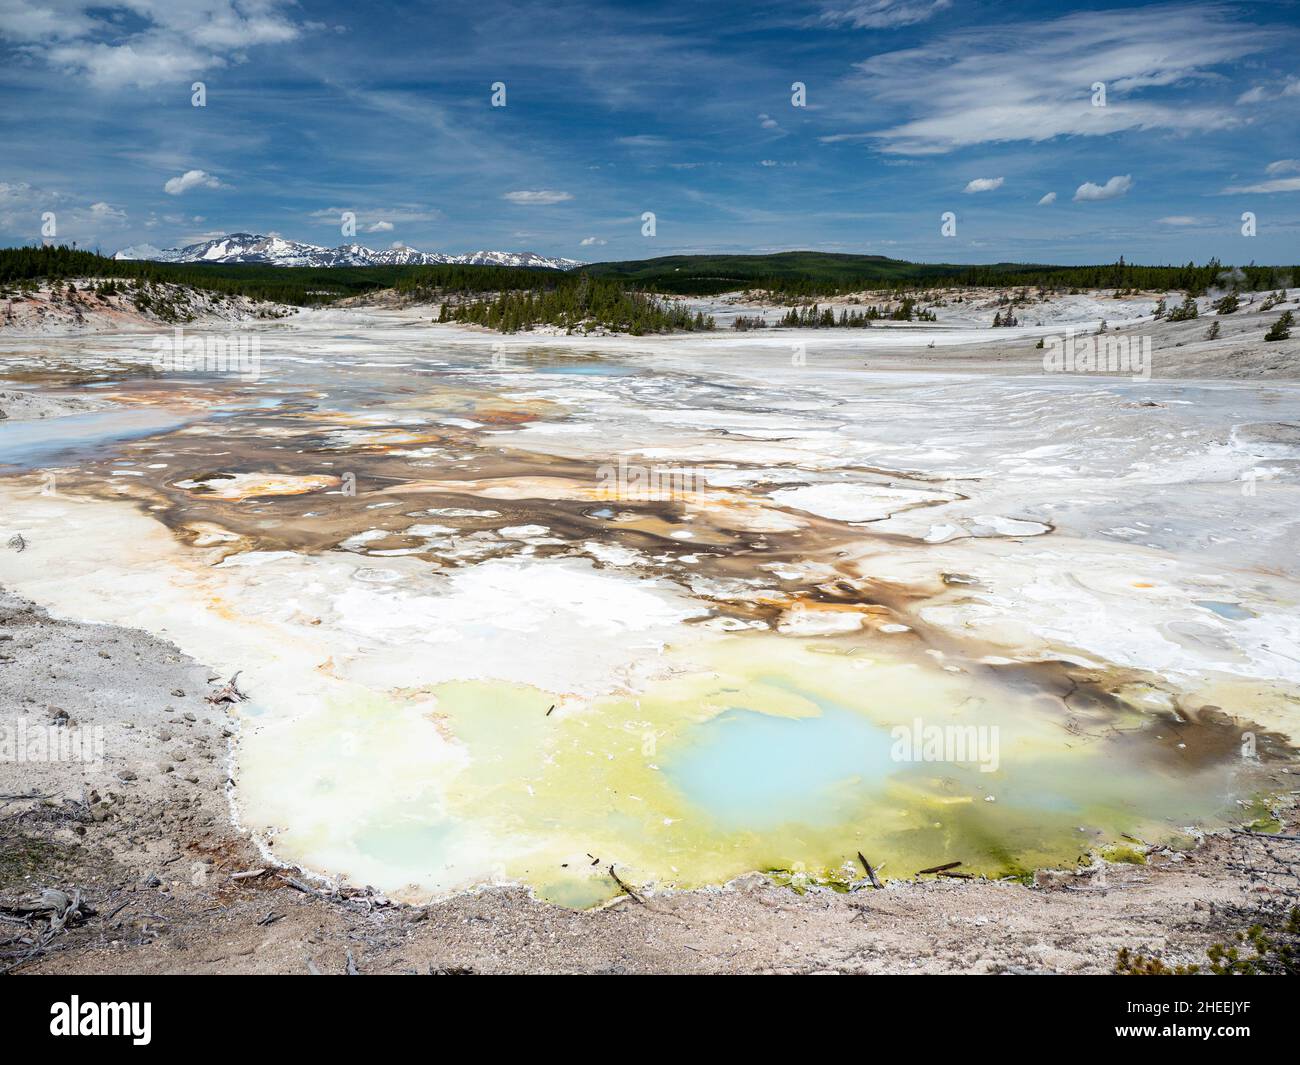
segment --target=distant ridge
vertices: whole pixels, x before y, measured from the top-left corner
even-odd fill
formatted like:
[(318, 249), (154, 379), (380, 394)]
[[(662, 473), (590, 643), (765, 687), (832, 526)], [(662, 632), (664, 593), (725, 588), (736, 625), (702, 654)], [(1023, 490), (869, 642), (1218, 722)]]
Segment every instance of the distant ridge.
[(161, 249), (145, 244), (120, 249), (112, 257), (119, 260), (144, 260), (174, 263), (252, 263), (288, 267), (322, 267), (461, 264), (568, 270), (583, 265), (582, 261), (541, 256), (530, 252), (479, 251), (462, 255), (421, 252), (407, 246), (378, 251), (355, 243), (332, 248), (260, 234), (234, 233), (175, 249)]

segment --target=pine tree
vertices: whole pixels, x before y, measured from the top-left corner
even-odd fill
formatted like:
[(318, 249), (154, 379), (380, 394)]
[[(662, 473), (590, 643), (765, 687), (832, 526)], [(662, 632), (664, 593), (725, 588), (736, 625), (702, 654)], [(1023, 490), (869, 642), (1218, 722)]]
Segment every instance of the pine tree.
[(1283, 313), (1264, 336), (1265, 341), (1278, 341), (1290, 338), (1290, 328), (1294, 323), (1294, 314), (1289, 310)]

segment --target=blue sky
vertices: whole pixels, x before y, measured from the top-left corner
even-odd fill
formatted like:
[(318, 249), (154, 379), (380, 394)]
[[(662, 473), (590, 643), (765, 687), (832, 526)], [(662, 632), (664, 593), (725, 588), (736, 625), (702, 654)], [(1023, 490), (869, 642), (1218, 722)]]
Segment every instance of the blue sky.
[[(0, 0), (0, 244), (39, 241), (42, 211), (55, 212), (59, 238), (109, 252), (134, 242), (169, 247), (240, 229), (337, 246), (341, 211), (356, 212), (358, 242), (453, 252), (492, 248), (597, 260), (712, 251), (759, 252), (803, 248), (954, 262), (1202, 261), (1300, 263), (1300, 4), (1282, 3), (1093, 6), (961, 0), (788, 0), (784, 2), (399, 4), (264, 0)], [(1243, 211), (1257, 215), (1257, 236), (1241, 235)], [(205, 82), (206, 107), (191, 106), (193, 82)], [(941, 236), (941, 214), (956, 213), (956, 235)], [(492, 83), (506, 84), (506, 107), (492, 107)], [(792, 83), (806, 85), (806, 107), (793, 106)], [(656, 214), (656, 235), (642, 236), (642, 214)], [(1106, 85), (1105, 106), (1094, 106), (1094, 82)]]

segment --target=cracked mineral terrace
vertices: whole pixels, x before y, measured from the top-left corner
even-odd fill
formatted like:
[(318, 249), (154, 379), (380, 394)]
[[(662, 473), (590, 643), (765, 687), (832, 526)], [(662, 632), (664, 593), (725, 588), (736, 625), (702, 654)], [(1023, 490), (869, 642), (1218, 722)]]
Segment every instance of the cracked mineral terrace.
[[(1035, 330), (1010, 331), (985, 348), (960, 331), (901, 330), (809, 340), (806, 365), (791, 365), (788, 335), (642, 338), (501, 337), (430, 323), (415, 311), (329, 311), (258, 326), (258, 375), (153, 372), (151, 334), (0, 340), (0, 385), (38, 399), (46, 416), (0, 424), (0, 541), (20, 534), (26, 549), (0, 551), (0, 584), (59, 618), (135, 629), (238, 681), (250, 699), (209, 708), (229, 736), (230, 813), (264, 859), (421, 907), (471, 891), (523, 889), (541, 901), (581, 911), (626, 897), (619, 880), (650, 899), (764, 872), (775, 883), (849, 890), (863, 884), (862, 850), (887, 883), (957, 861), (963, 875), (1030, 880), (1035, 870), (1128, 856), (1136, 839), (1153, 853), (1186, 854), (1204, 836), (1287, 806), (1300, 721), (1300, 584), (1294, 552), (1300, 497), (1300, 387), (1288, 379), (1162, 378), (1144, 382), (1036, 372)], [(997, 760), (899, 757), (898, 732), (934, 728), (996, 736)], [(138, 768), (123, 782), (110, 735), (105, 789), (143, 789)]]

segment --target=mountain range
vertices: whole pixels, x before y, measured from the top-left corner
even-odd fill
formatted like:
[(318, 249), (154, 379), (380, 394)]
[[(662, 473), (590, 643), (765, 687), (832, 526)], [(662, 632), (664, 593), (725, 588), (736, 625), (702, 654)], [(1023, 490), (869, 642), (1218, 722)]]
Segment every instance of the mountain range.
[(160, 249), (147, 244), (136, 245), (117, 251), (112, 258), (122, 260), (146, 260), (164, 262), (254, 263), (290, 267), (315, 267), (454, 264), (507, 266), (566, 270), (585, 264), (576, 260), (541, 256), (530, 252), (481, 251), (460, 255), (423, 252), (405, 246), (384, 250), (374, 250), (355, 243), (332, 248), (260, 234), (233, 233), (174, 249)]

